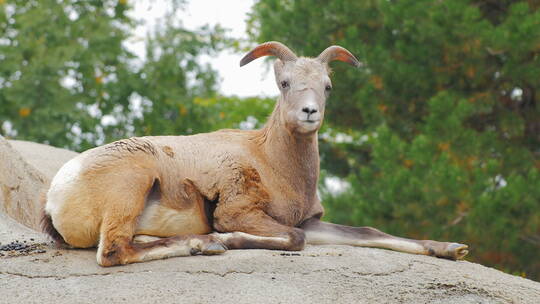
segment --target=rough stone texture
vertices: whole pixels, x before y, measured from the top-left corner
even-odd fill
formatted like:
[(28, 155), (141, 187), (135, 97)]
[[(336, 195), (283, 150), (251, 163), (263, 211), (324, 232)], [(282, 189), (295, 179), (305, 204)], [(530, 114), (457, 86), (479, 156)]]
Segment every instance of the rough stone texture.
[(46, 176), (31, 165), (24, 161), (20, 154), (0, 135), (0, 212), (7, 214), (21, 223), (29, 227), (37, 229), (39, 226), (39, 216), (41, 208), (40, 203), (40, 197), (41, 193), (48, 181)]
[(63, 164), (78, 154), (78, 153), (64, 149), (54, 147), (42, 144), (25, 141), (13, 140), (8, 141), (12, 148), (18, 152), (27, 163), (36, 168), (47, 178), (52, 178)]
[[(12, 257), (0, 257), (0, 302), (11, 303), (237, 303), (538, 303), (540, 296), (540, 283), (514, 276), (480, 265), (463, 261), (456, 262), (429, 257), (399, 253), (386, 250), (340, 246), (308, 246), (303, 252), (290, 252), (259, 250), (246, 250), (230, 251), (221, 256), (177, 258), (110, 268), (101, 268), (95, 262), (95, 250), (60, 250), (47, 245), (46, 252), (25, 254)], [(74, 154), (46, 146), (17, 142), (13, 144), (39, 171), (26, 164), (0, 137), (0, 181), (4, 182), (14, 176), (24, 181), (37, 183), (35, 177), (43, 172), (45, 180), (54, 174), (61, 163), (71, 158)], [(25, 244), (49, 242), (44, 235), (20, 224), (0, 211), (0, 247), (15, 240)], [(24, 188), (28, 197), (33, 197), (31, 188)], [(13, 171), (4, 171), (6, 160)], [(5, 203), (3, 196), (0, 201), (2, 207)]]

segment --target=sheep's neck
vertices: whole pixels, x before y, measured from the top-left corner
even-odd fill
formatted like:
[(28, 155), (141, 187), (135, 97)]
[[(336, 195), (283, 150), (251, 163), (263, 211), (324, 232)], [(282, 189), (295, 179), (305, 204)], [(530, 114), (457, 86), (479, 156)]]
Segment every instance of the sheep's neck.
[(276, 109), (263, 129), (259, 130), (258, 139), (265, 156), (271, 165), (274, 172), (278, 174), (283, 180), (310, 199), (316, 195), (317, 185), (319, 174), (319, 162), (318, 139), (316, 132), (308, 136), (294, 136), (287, 130), (279, 120), (279, 116)]

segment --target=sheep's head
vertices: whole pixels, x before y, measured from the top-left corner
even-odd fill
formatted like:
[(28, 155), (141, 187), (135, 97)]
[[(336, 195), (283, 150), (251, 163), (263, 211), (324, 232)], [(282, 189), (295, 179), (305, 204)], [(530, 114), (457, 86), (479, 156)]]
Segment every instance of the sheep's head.
[(297, 135), (307, 135), (315, 133), (321, 126), (324, 115), (325, 104), (332, 88), (331, 81), (329, 77), (330, 71), (328, 63), (334, 60), (346, 62), (356, 67), (360, 65), (359, 61), (347, 50), (338, 46), (327, 47), (317, 58), (298, 57), (286, 46), (278, 42), (267, 42), (258, 46), (248, 53), (240, 62), (240, 67), (259, 57), (272, 55), (279, 58), (274, 65), (276, 83), (281, 92), (281, 97), (275, 111), (277, 111), (281, 121), (290, 132)]

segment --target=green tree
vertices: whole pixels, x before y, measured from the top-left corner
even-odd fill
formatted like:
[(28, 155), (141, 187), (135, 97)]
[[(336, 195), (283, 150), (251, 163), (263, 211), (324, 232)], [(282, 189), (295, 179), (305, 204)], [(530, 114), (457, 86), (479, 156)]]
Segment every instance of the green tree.
[(356, 71), (334, 63), (334, 91), (327, 107), (327, 135), (321, 137), (323, 168), (327, 176), (341, 176), (352, 185), (345, 193), (338, 195), (323, 191), (329, 219), (348, 224), (375, 226), (392, 233), (411, 237), (454, 240), (472, 245), (470, 259), (540, 280), (540, 107), (536, 96), (540, 86), (540, 13), (538, 1), (457, 0), (453, 1), (408, 0), (398, 1), (376, 0), (365, 1), (259, 0), (254, 7), (250, 19), (250, 33), (256, 41), (276, 40), (284, 42), (300, 54), (314, 57), (330, 44), (342, 45), (358, 56), (365, 66)]
[[(133, 1), (117, 0), (94, 1), (58, 0), (29, 1), (17, 0), (7, 2), (0, 0), (0, 126), (4, 135), (78, 150), (82, 150), (120, 138), (136, 135), (184, 134), (212, 130), (214, 124), (207, 119), (219, 115), (221, 106), (213, 103), (201, 106), (194, 102), (195, 98), (216, 98), (217, 74), (210, 66), (199, 64), (200, 55), (213, 53), (230, 44), (222, 29), (204, 27), (194, 31), (185, 30), (174, 18), (174, 9), (182, 6), (184, 1), (172, 0), (173, 8), (156, 30), (146, 37), (146, 60), (140, 61), (124, 45), (137, 22), (127, 13)], [(239, 99), (231, 98), (227, 101), (239, 103)], [(234, 122), (228, 121), (230, 125), (239, 124), (240, 120)]]

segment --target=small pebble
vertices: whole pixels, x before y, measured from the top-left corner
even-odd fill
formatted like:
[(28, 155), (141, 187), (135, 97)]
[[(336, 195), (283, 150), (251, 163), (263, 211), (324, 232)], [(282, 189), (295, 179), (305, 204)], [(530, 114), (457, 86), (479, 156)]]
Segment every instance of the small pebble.
[(8, 257), (25, 256), (38, 253), (44, 253), (47, 251), (43, 249), (46, 245), (45, 243), (29, 243), (28, 245), (25, 239), (22, 243), (18, 241), (20, 240), (15, 240), (10, 243), (6, 244), (0, 246), (0, 257)]
[(301, 254), (297, 253), (282, 253), (279, 255), (284, 256), (301, 256)]

